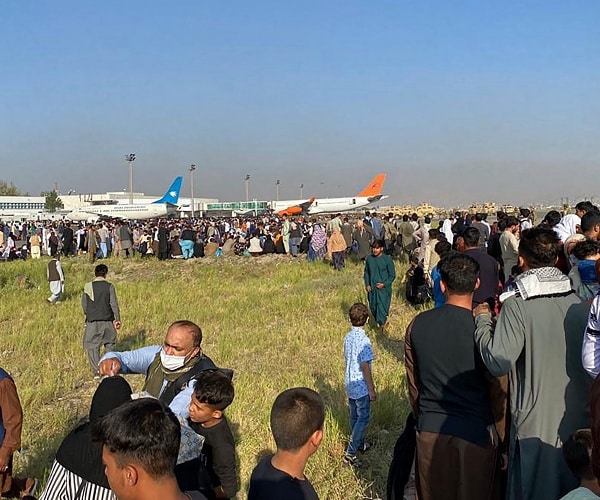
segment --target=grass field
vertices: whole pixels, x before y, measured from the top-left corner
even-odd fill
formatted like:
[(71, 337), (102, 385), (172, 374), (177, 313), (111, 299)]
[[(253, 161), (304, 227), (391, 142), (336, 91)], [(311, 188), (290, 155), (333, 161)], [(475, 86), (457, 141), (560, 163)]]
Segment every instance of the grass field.
[[(123, 350), (162, 342), (168, 325), (176, 319), (189, 319), (199, 324), (204, 332), (203, 349), (218, 365), (234, 369), (235, 401), (226, 412), (236, 434), (241, 484), (240, 498), (245, 498), (250, 474), (258, 459), (274, 447), (267, 422), (272, 401), (279, 392), (294, 385), (315, 388), (326, 400), (327, 413), (324, 443), (310, 461), (306, 472), (322, 499), (384, 498), (387, 472), (394, 444), (409, 410), (403, 363), (403, 332), (416, 311), (404, 301), (401, 282), (406, 267), (398, 263), (389, 331), (383, 334), (368, 326), (376, 357), (372, 367), (379, 398), (374, 404), (368, 434), (376, 446), (363, 456), (364, 465), (355, 471), (340, 465), (348, 432), (348, 417), (343, 381), (344, 364), (342, 343), (349, 326), (347, 311), (352, 303), (366, 300), (362, 279), (363, 265), (350, 262), (343, 272), (334, 272), (327, 263), (307, 263), (303, 257), (291, 260), (285, 257), (233, 258), (164, 261), (112, 258), (105, 261), (109, 267), (108, 279), (116, 285), (123, 321), (117, 348)], [(93, 265), (84, 256), (63, 260), (66, 277), (66, 297), (61, 305), (49, 305), (45, 300), (49, 294), (45, 276), (47, 260), (0, 263), (0, 324), (2, 339), (0, 365), (14, 375), (25, 414), (23, 438), (24, 452), (16, 456), (17, 471), (46, 479), (56, 448), (64, 436), (88, 410), (95, 386), (82, 344), (83, 318), (80, 301), (84, 283), (93, 277)], [(142, 377), (127, 377), (135, 389), (141, 387)], [(28, 277), (31, 287), (21, 277)]]

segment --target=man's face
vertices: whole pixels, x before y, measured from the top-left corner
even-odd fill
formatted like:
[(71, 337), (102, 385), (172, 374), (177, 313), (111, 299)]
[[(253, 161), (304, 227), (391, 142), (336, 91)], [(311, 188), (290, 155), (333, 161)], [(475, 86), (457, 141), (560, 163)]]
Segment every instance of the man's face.
[(195, 394), (193, 394), (189, 408), (190, 420), (197, 423), (203, 423), (207, 422), (213, 418), (218, 418), (218, 416), (215, 416), (216, 411), (207, 404), (208, 403), (203, 403), (198, 400)]
[(111, 489), (120, 500), (126, 499), (125, 486), (126, 486), (125, 473), (124, 469), (119, 466), (114, 455), (108, 451), (107, 447), (103, 445), (102, 454), (102, 462), (104, 466), (104, 471)]
[(171, 327), (168, 331), (164, 342), (163, 349), (167, 355), (180, 356), (185, 357), (187, 361), (200, 352), (200, 348), (194, 346), (194, 341), (192, 333), (187, 328), (177, 327)]
[(377, 257), (381, 255), (383, 251), (383, 248), (381, 247), (372, 247), (372, 251), (373, 255)]

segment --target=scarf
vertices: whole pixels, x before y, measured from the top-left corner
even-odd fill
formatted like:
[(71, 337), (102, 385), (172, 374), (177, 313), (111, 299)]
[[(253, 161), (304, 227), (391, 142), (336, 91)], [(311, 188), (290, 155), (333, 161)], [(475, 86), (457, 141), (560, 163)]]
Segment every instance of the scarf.
[(158, 398), (161, 393), (164, 380), (168, 381), (165, 390), (166, 390), (168, 386), (177, 380), (183, 374), (188, 372), (201, 358), (198, 356), (194, 356), (189, 360), (180, 368), (176, 370), (166, 370), (162, 365), (159, 351), (150, 365), (148, 369), (146, 380), (143, 390)]
[(327, 241), (327, 235), (319, 224), (313, 226), (313, 233), (310, 242), (310, 246), (316, 251), (323, 249), (326, 245)]
[(532, 269), (518, 276), (513, 284), (507, 291), (500, 295), (500, 302), (502, 303), (511, 296), (515, 296), (520, 297), (524, 300), (541, 297), (558, 296), (568, 295), (573, 292), (571, 288), (571, 283), (569, 278), (558, 269), (554, 267), (541, 267), (543, 268)]

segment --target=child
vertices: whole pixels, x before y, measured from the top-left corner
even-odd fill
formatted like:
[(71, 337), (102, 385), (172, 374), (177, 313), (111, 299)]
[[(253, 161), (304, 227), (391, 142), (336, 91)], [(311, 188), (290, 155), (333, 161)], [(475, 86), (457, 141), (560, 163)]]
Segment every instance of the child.
[(216, 498), (232, 498), (236, 495), (238, 488), (234, 439), (227, 420), (223, 412), (231, 403), (234, 398), (234, 389), (229, 377), (219, 370), (204, 370), (197, 375), (189, 411), (190, 417), (190, 427), (205, 438), (202, 449), (201, 458), (202, 463), (208, 471)]
[(600, 243), (594, 240), (586, 240), (576, 243), (572, 250), (572, 255), (578, 260), (569, 273), (569, 277), (572, 283), (572, 287), (581, 300), (591, 300), (597, 293), (600, 288), (598, 284), (598, 279), (596, 273), (596, 264), (600, 257)]
[(352, 328), (344, 340), (344, 352), (346, 364), (345, 373), (345, 387), (349, 402), (351, 435), (343, 460), (344, 465), (356, 465), (356, 455), (358, 451), (365, 451), (371, 447), (370, 442), (362, 440), (370, 418), (370, 403), (376, 399), (376, 395), (371, 370), (371, 362), (374, 358), (370, 341), (365, 332), (364, 328), (369, 316), (369, 310), (364, 304), (356, 303), (350, 308), (349, 315)]
[(568, 500), (600, 498), (600, 486), (592, 470), (591, 462), (591, 458), (593, 443), (591, 429), (579, 429), (562, 445), (562, 451), (564, 459), (572, 473), (580, 480), (580, 486), (566, 495), (561, 499)]
[(311, 389), (300, 387), (287, 390), (278, 395), (271, 410), (270, 423), (277, 450), (274, 455), (269, 455), (262, 459), (252, 472), (247, 500), (267, 500), (292, 499), (319, 500), (315, 490), (304, 474), (304, 469), (310, 456), (316, 452), (322, 440), (325, 415), (324, 402), (320, 395)]
[(369, 305), (374, 318), (379, 326), (384, 330), (388, 324), (388, 318), (392, 294), (392, 284), (396, 277), (395, 272), (394, 264), (390, 256), (384, 254), (384, 244), (383, 240), (375, 240), (372, 244), (372, 254), (367, 257), (365, 262), (364, 277), (364, 282), (368, 297)]

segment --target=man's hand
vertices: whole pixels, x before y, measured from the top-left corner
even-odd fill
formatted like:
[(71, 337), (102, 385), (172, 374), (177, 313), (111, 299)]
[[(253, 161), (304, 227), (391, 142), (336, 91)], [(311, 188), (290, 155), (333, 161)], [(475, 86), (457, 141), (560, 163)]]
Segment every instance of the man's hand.
[(8, 467), (8, 463), (10, 458), (10, 454), (7, 448), (0, 448), (0, 474), (4, 473), (7, 471)]
[(114, 319), (113, 324), (115, 329), (118, 330), (120, 329), (121, 325), (121, 321), (115, 320)]
[(488, 303), (484, 302), (475, 307), (473, 311), (473, 315), (476, 316), (480, 314), (484, 314), (491, 315), (491, 310)]
[(367, 287), (366, 285), (366, 290), (367, 292), (371, 292), (372, 289), (370, 285), (368, 285)]
[(377, 283), (376, 284), (376, 288), (379, 289), (383, 289), (385, 285), (384, 284), (384, 283), (379, 282)]
[(368, 393), (370, 401), (373, 402), (375, 402), (377, 397), (376, 394), (374, 387), (373, 389), (369, 389)]
[(98, 370), (100, 375), (113, 376), (117, 375), (121, 369), (121, 362), (116, 358), (109, 358), (104, 360), (99, 363)]

